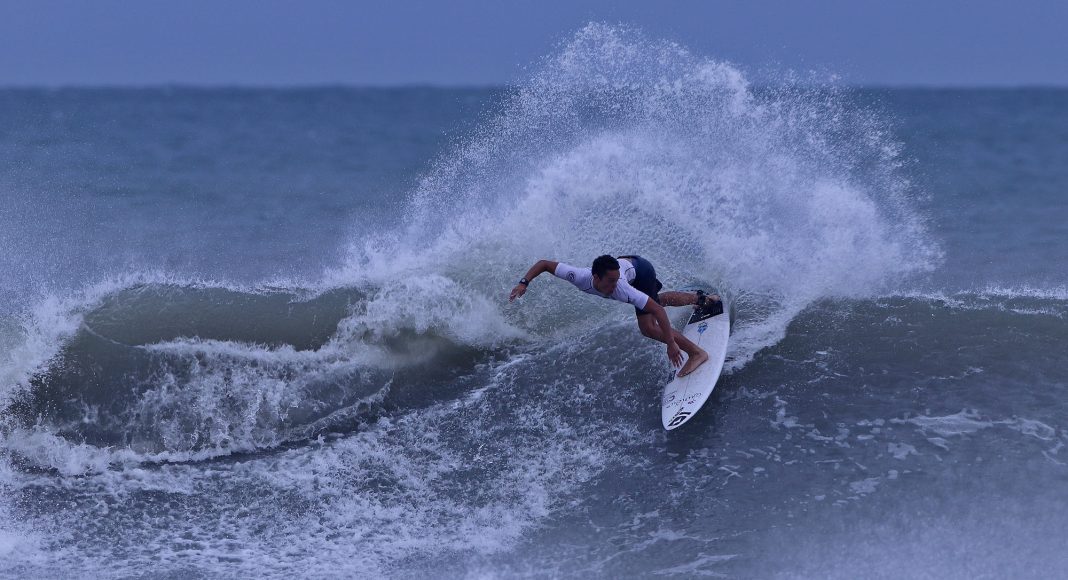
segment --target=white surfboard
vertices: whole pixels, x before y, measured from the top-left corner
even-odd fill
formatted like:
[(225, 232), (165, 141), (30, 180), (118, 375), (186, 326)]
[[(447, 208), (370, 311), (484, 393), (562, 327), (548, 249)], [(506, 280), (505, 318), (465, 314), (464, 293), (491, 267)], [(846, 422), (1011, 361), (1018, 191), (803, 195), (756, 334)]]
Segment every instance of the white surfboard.
[(724, 365), (730, 331), (729, 304), (722, 298), (721, 307), (714, 304), (699, 311), (694, 311), (682, 332), (684, 336), (694, 342), (708, 353), (709, 359), (694, 371), (683, 377), (675, 376), (672, 381), (665, 386), (662, 398), (662, 419), (665, 430), (673, 430), (684, 424), (695, 415), (713, 391)]

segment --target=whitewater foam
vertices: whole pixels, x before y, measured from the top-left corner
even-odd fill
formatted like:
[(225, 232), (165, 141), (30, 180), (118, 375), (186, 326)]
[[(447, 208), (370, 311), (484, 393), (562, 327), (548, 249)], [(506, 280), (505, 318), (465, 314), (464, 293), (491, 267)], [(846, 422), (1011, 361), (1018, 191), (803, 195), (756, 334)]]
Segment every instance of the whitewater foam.
[(880, 302), (901, 298), (913, 299), (940, 307), (974, 311), (991, 310), (1029, 316), (1050, 316), (1058, 318), (1068, 318), (1068, 290), (1062, 287), (1009, 286), (989, 285), (977, 289), (939, 290), (904, 289), (878, 297)]
[(892, 419), (893, 423), (909, 423), (915, 425), (925, 432), (932, 432), (945, 437), (966, 435), (997, 426), (1002, 426), (1026, 436), (1034, 438), (1040, 441), (1053, 441), (1058, 435), (1058, 430), (1039, 420), (1017, 417), (999, 420), (985, 419), (974, 409), (964, 409), (955, 414), (940, 416), (930, 416), (924, 415), (903, 419)]

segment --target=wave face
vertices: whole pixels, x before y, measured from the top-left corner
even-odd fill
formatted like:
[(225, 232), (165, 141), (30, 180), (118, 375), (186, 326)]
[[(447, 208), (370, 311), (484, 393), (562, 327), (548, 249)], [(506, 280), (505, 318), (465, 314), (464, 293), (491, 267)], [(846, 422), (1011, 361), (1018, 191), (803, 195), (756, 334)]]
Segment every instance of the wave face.
[(30, 395), (21, 401), (16, 415), (48, 424), (50, 432), (70, 441), (104, 447), (127, 447), (143, 453), (181, 453), (213, 448), (226, 451), (271, 446), (287, 439), (287, 433), (371, 395), (387, 382), (373, 370), (358, 367), (350, 357), (341, 357), (327, 345), (356, 295), (335, 293), (303, 301), (286, 292), (251, 293), (223, 288), (146, 284), (125, 287), (103, 296), (80, 316), (77, 330), (68, 337), (47, 368), (30, 380)]
[[(186, 262), (152, 249), (123, 268), (118, 253), (79, 264), (97, 275), (28, 300), (25, 283), (0, 282), (0, 576), (355, 577), (635, 576), (870, 577), (904, 569), (906, 576), (952, 576), (963, 568), (943, 554), (968, 553), (968, 576), (1054, 576), (1067, 569), (1062, 544), (1066, 436), (1062, 358), (1068, 303), (1063, 285), (932, 287), (929, 274), (954, 267), (926, 213), (939, 202), (909, 182), (908, 159), (885, 114), (832, 85), (788, 78), (772, 86), (753, 86), (739, 69), (627, 28), (593, 24), (576, 33), (519, 85), (501, 95), (471, 92), (491, 112), (430, 164), (400, 204), (363, 182), (351, 203), (369, 207), (345, 244), (320, 247), (348, 222), (333, 205), (288, 197), (290, 190), (339, 191), (360, 163), (388, 165), (405, 156), (423, 159), (455, 117), (425, 113), (456, 97), (414, 89), (353, 96), (343, 92), (153, 95), (146, 116), (202, 136), (223, 136), (244, 107), (286, 113), (284, 124), (236, 122), (256, 143), (228, 158), (229, 138), (201, 139), (190, 156), (178, 130), (161, 136), (123, 125), (158, 157), (170, 158), (196, 190), (217, 187), (215, 168), (246, 163), (287, 185), (270, 195), (270, 217), (300, 211), (271, 244), (258, 244), (269, 228), (246, 200), (206, 195), (178, 223), (197, 232), (189, 247), (205, 250)], [(669, 373), (662, 348), (637, 334), (630, 309), (589, 297), (545, 275), (517, 304), (505, 300), (516, 279), (540, 257), (584, 264), (603, 252), (648, 256), (669, 288), (712, 287), (731, 295), (738, 314), (726, 372), (706, 408), (683, 429), (666, 434), (659, 423), (659, 392)], [(331, 136), (322, 160), (310, 153), (340, 102), (360, 101), (367, 134)], [(257, 279), (263, 256), (307, 258), (285, 278)], [(117, 221), (133, 221), (152, 196), (115, 202)], [(424, 119), (428, 127), (393, 137), (392, 119)], [(187, 201), (163, 187), (164, 208), (180, 214)], [(314, 158), (322, 179), (286, 176)], [(1040, 565), (1007, 566), (1025, 548)], [(211, 262), (211, 279), (179, 265)], [(243, 234), (191, 228), (204, 223), (222, 224)], [(226, 106), (195, 121), (216, 97)], [(110, 149), (92, 168), (122, 157)], [(75, 233), (52, 244), (77, 245)]]

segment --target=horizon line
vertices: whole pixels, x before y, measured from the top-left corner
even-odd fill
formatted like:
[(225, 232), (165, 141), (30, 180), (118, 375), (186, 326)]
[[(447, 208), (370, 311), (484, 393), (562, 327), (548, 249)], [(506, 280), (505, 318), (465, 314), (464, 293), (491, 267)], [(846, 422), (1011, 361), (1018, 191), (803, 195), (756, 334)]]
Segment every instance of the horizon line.
[[(509, 90), (523, 87), (522, 83), (438, 83), (434, 82), (376, 83), (323, 82), (307, 83), (223, 83), (162, 82), (158, 83), (70, 83), (40, 84), (22, 83), (0, 84), (1, 91), (119, 90), (191, 90), (195, 91), (230, 90), (266, 91), (337, 90)], [(815, 87), (838, 87), (865, 90), (1068, 90), (1068, 83), (978, 83), (974, 84), (954, 83), (876, 83), (797, 83)], [(755, 87), (778, 86), (785, 83), (749, 83)]]

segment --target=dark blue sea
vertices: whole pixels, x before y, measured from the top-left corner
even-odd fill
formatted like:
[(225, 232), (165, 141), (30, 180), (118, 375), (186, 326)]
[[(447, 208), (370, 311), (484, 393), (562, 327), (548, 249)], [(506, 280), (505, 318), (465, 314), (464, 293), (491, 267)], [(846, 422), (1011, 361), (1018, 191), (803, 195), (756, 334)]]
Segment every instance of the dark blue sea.
[[(497, 88), (0, 88), (0, 578), (1045, 578), (1068, 574), (1068, 89), (864, 89), (796, 73), (755, 77), (735, 66), (629, 31), (592, 24), (510, 86)], [(545, 274), (513, 305), (507, 292), (540, 257), (583, 265), (602, 253), (643, 255), (670, 289), (715, 288), (733, 299), (736, 320), (723, 377), (701, 413), (677, 431), (661, 428), (660, 394), (671, 373), (663, 347), (640, 336), (630, 307), (588, 296)]]

